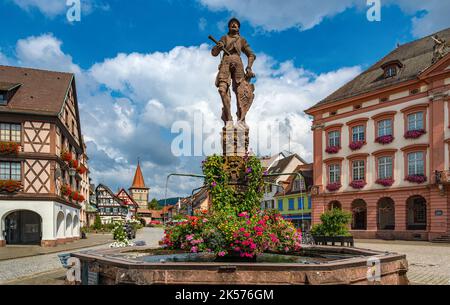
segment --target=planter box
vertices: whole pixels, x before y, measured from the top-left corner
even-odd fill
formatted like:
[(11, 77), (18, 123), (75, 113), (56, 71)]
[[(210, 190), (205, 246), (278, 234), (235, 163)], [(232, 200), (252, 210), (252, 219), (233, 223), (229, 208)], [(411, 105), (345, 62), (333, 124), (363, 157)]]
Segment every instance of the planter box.
[(334, 237), (324, 236), (313, 236), (314, 242), (317, 245), (328, 245), (330, 242), (332, 246), (335, 246), (335, 244), (340, 244), (341, 246), (345, 246), (345, 244), (350, 247), (354, 247), (354, 241), (353, 236), (338, 236)]

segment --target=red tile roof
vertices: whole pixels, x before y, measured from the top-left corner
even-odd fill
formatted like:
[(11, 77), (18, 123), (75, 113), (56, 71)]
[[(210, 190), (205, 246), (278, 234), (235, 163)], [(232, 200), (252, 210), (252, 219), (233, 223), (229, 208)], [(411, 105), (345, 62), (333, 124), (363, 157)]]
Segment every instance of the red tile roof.
[(142, 188), (146, 189), (144, 178), (141, 169), (139, 161), (137, 167), (131, 188)]

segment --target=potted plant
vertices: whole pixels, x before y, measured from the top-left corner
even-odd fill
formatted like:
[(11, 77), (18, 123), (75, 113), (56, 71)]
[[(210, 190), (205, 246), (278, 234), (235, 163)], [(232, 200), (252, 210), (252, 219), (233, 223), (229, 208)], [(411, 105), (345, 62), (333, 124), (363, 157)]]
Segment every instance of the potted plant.
[(342, 147), (336, 146), (328, 146), (325, 151), (329, 154), (334, 154), (338, 153), (341, 148)]
[(61, 158), (63, 161), (70, 162), (72, 159), (72, 153), (68, 152), (67, 150), (63, 150), (61, 153)]
[(412, 183), (414, 183), (421, 184), (426, 182), (427, 181), (427, 177), (424, 175), (408, 175), (406, 178), (406, 180)]
[(352, 218), (352, 214), (350, 212), (344, 211), (340, 209), (332, 209), (320, 215), (321, 223), (314, 225), (311, 230), (311, 234), (315, 242), (320, 244), (327, 244), (330, 242), (334, 243), (336, 242), (341, 243), (347, 242), (353, 244), (353, 238), (349, 232), (348, 228)]
[(335, 183), (331, 183), (326, 186), (326, 189), (331, 192), (334, 192), (340, 189), (342, 185), (340, 183), (336, 182)]
[(393, 185), (394, 181), (392, 178), (384, 178), (382, 179), (378, 179), (376, 180), (376, 184), (377, 184), (381, 185), (385, 187), (389, 187)]
[(364, 180), (355, 180), (350, 183), (350, 186), (355, 189), (361, 189), (365, 187), (366, 183)]
[(20, 144), (15, 142), (2, 142), (4, 141), (0, 142), (0, 154), (4, 155), (13, 154), (18, 154), (19, 152), (19, 150)]

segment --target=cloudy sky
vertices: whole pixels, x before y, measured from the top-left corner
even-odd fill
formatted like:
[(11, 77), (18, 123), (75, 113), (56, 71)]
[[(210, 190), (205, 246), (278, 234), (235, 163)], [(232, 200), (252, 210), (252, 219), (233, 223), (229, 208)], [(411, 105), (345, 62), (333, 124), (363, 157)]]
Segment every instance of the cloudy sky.
[[(193, 129), (192, 134), (203, 139), (219, 137), (221, 103), (213, 84), (220, 59), (210, 57), (211, 42), (207, 40), (209, 33), (218, 38), (225, 33), (226, 23), (234, 15), (242, 20), (241, 34), (246, 37), (258, 57), (253, 70), (257, 73), (255, 102), (248, 116), (252, 140), (266, 137), (269, 124), (278, 126), (281, 134), (270, 134), (283, 150), (289, 147), (288, 134), (291, 138), (290, 149), (308, 160), (312, 161), (312, 142), (309, 118), (302, 112), (322, 99), (392, 50), (398, 43), (402, 44), (449, 27), (450, 1), (432, 0), (382, 0), (381, 22), (369, 22), (366, 16), (368, 8), (366, 0), (111, 0), (81, 0), (81, 21), (68, 22), (66, 0), (0, 0), (0, 19), (3, 23), (0, 32), (0, 64), (73, 72), (76, 76), (83, 133), (87, 143), (93, 182), (108, 184), (112, 189), (129, 188), (137, 161), (140, 157), (146, 182), (151, 189), (151, 197), (163, 198), (165, 177), (172, 172), (201, 173), (200, 163), (203, 157), (177, 156), (172, 153), (172, 142), (178, 135), (173, 122), (186, 122), (190, 127), (202, 120), (203, 132)], [(188, 196), (192, 189), (202, 184), (199, 180), (175, 178), (169, 186), (169, 196)], [(251, 147), (260, 154), (276, 153), (278, 151), (260, 151), (255, 147)], [(197, 146), (192, 139), (192, 153)]]

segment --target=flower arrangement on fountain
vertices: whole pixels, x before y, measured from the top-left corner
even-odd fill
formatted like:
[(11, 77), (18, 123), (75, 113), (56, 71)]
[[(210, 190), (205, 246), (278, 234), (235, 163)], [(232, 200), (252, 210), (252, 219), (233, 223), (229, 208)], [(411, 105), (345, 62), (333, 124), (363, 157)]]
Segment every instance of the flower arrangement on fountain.
[(384, 135), (386, 136), (381, 136), (376, 138), (375, 141), (376, 142), (380, 144), (385, 145), (392, 143), (394, 141), (394, 137), (391, 135)]
[(325, 153), (332, 154), (337, 154), (341, 148), (342, 147), (336, 146), (328, 146), (325, 151), (327, 152)]
[(389, 187), (393, 185), (394, 181), (392, 178), (379, 178), (381, 179), (377, 179), (375, 183), (381, 185), (385, 187)]
[(13, 154), (18, 154), (19, 152), (19, 150), (20, 144), (15, 142), (5, 142), (1, 141), (0, 144), (0, 154), (4, 155)]
[(0, 180), (0, 192), (14, 193), (19, 191), (21, 190), (23, 186), (21, 182), (20, 181), (10, 180)]
[(365, 187), (366, 186), (366, 182), (363, 180), (355, 180), (350, 183), (350, 186), (355, 189), (361, 189)]
[(424, 134), (427, 132), (423, 129), (418, 129), (420, 130), (411, 130), (406, 132), (404, 136), (406, 140), (407, 139), (415, 139), (419, 138)]
[(408, 175), (406, 178), (406, 180), (412, 183), (414, 183), (421, 184), (426, 182), (427, 181), (427, 177), (424, 175)]
[(364, 141), (355, 141), (350, 143), (349, 148), (353, 151), (355, 151), (361, 149), (364, 145), (365, 144)]
[(294, 252), (300, 250), (301, 244), (301, 232), (294, 227), (291, 222), (285, 220), (275, 211), (262, 211), (258, 208), (263, 196), (264, 174), (260, 161), (255, 157), (245, 155), (243, 159), (242, 169), (239, 175), (246, 184), (245, 190), (234, 188), (229, 184), (224, 157), (218, 156), (208, 157), (203, 163), (203, 170), (206, 176), (205, 183), (209, 188), (212, 199), (212, 206), (210, 210), (197, 213), (193, 216), (189, 216), (185, 221), (174, 224), (166, 228), (163, 244), (170, 249), (180, 249), (190, 252), (211, 252), (220, 257), (227, 256), (238, 256), (244, 258), (254, 258), (265, 251), (278, 252)]

